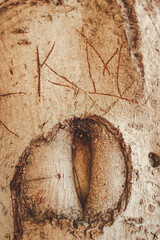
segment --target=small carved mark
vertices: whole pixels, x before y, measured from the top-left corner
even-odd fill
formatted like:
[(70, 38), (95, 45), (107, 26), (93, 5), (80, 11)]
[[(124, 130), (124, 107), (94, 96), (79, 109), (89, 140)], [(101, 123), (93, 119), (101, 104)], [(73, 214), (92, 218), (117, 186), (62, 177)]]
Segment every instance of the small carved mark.
[(150, 162), (151, 166), (155, 168), (160, 166), (160, 156), (157, 154), (152, 152), (151, 151), (148, 155)]
[(89, 60), (88, 46), (88, 42), (86, 40), (86, 54), (88, 67), (89, 75), (90, 79), (91, 79), (94, 91), (95, 92), (96, 92), (96, 88), (95, 83), (92, 76), (90, 63)]
[(29, 4), (32, 6), (38, 5), (36, 4), (39, 2), (34, 1), (33, 1)]
[(11, 130), (0, 120), (0, 124), (10, 133), (19, 138), (19, 135), (15, 133)]
[(109, 63), (117, 53), (118, 51), (118, 47), (116, 50), (110, 58), (106, 63), (103, 70), (103, 75), (105, 75), (105, 71), (107, 67), (107, 66)]
[(54, 85), (65, 87), (75, 89), (73, 87), (68, 85), (56, 83), (49, 80), (47, 81)]
[(24, 92), (18, 92), (16, 93), (17, 92), (13, 93), (0, 94), (0, 99), (2, 97), (6, 97), (14, 95), (26, 95), (26, 93)]
[(21, 45), (30, 45), (32, 43), (28, 41), (29, 40), (23, 39), (16, 44)]
[(10, 68), (10, 74), (13, 75), (13, 70), (14, 69)]
[(62, 0), (57, 0), (56, 6), (60, 6), (63, 5), (64, 1)]
[(12, 31), (12, 33), (17, 34), (23, 34), (28, 33), (27, 30), (27, 28), (16, 28), (16, 29)]
[[(86, 42), (87, 40), (88, 45), (92, 48), (97, 55), (98, 57), (101, 61), (104, 67), (105, 65), (105, 63), (103, 59), (100, 54), (90, 42), (86, 36), (77, 29), (76, 30), (85, 40)], [(106, 68), (108, 72), (109, 76), (110, 74), (110, 72), (107, 66), (106, 67)]]
[(75, 87), (81, 90), (77, 85), (70, 81), (64, 76), (58, 73), (52, 68), (47, 64), (45, 63), (46, 66), (56, 75), (71, 85), (71, 86), (75, 88)]
[(45, 63), (46, 65), (46, 62), (51, 54), (54, 48), (55, 44), (56, 43), (54, 43), (51, 48), (45, 59), (42, 63), (42, 65), (40, 62), (39, 49), (37, 45), (37, 66), (38, 80), (38, 93), (39, 99), (40, 101), (41, 91), (41, 68), (42, 68)]
[(55, 42), (54, 42), (50, 50), (45, 59), (41, 65), (41, 69), (42, 68), (44, 64), (45, 64), (52, 52), (55, 46)]
[(6, 214), (7, 216), (7, 212), (8, 212), (5, 206), (1, 200), (0, 203), (1, 207), (2, 205), (2, 210), (5, 216)]
[(133, 100), (130, 100), (124, 97), (119, 96), (110, 94), (108, 93), (101, 93), (95, 92), (97, 93), (93, 92), (89, 92), (89, 94), (93, 94), (97, 95), (108, 96), (121, 99), (129, 102), (137, 104), (137, 102)]
[(61, 174), (59, 172), (57, 175), (58, 179), (61, 179)]

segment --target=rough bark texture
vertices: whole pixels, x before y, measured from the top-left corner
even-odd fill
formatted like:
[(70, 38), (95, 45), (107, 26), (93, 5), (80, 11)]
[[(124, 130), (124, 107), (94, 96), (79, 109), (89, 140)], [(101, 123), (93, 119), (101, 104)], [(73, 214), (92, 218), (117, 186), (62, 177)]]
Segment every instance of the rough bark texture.
[[(1, 80), (0, 105), (0, 140), (1, 148), (0, 171), (0, 239), (21, 239), (26, 240), (35, 239), (80, 239), (141, 240), (160, 239), (160, 197), (159, 190), (160, 156), (159, 123), (159, 73), (160, 49), (159, 38), (160, 6), (159, 1), (153, 0), (132, 1), (128, 0), (54, 1), (9, 0), (1, 1), (0, 10), (0, 73)], [(80, 189), (84, 188), (84, 198), (88, 207), (96, 214), (100, 208), (102, 211), (110, 208), (119, 201), (119, 195), (114, 194), (111, 202), (112, 197), (102, 185), (113, 183), (121, 193), (120, 180), (124, 186), (123, 176), (131, 186), (125, 207), (117, 211), (114, 220), (110, 219), (108, 224), (104, 220), (102, 226), (97, 225), (91, 228), (88, 218), (82, 221), (75, 221), (78, 215), (71, 212), (71, 206), (75, 206), (83, 214)], [(120, 136), (114, 146), (115, 138), (107, 137), (101, 124), (96, 127), (90, 125), (86, 138), (92, 139), (91, 147), (85, 144), (86, 139), (82, 137), (84, 131), (73, 136), (72, 130), (68, 132), (67, 124), (75, 119), (89, 119), (93, 116), (107, 122), (116, 136)], [(39, 206), (38, 212), (27, 215), (22, 203), (22, 199), (28, 202), (28, 197)], [(116, 179), (113, 173), (114, 158), (121, 163), (116, 174)], [(131, 160), (132, 168), (123, 164), (124, 154), (128, 156), (127, 164)], [(76, 177), (82, 184), (88, 172), (90, 176), (86, 181), (84, 187), (76, 182)], [(19, 187), (23, 190), (24, 196), (17, 197)], [(27, 155), (29, 148), (36, 149), (32, 151), (33, 158)], [(116, 146), (120, 146), (125, 149), (132, 149), (124, 153)], [(107, 160), (109, 161), (109, 173), (105, 171)], [(53, 178), (53, 182), (49, 180), (45, 181), (45, 176)], [(26, 191), (24, 186), (26, 179), (29, 183)], [(60, 217), (62, 209), (66, 214), (64, 218)], [(50, 214), (42, 221), (45, 211)], [(101, 154), (108, 148), (109, 155)], [(52, 157), (54, 151), (55, 161), (47, 160)], [(100, 131), (98, 137), (93, 137), (96, 131)], [(23, 216), (15, 218), (16, 208), (18, 214)], [(38, 179), (42, 174), (42, 178), (34, 183), (33, 179)], [(23, 225), (19, 232), (15, 227)], [(131, 177), (126, 178), (128, 169)], [(91, 154), (92, 164), (88, 163)], [(85, 172), (84, 177), (80, 174)], [(52, 214), (53, 209), (56, 216)], [(36, 218), (37, 214), (41, 219)], [(56, 135), (56, 140), (52, 140)]]

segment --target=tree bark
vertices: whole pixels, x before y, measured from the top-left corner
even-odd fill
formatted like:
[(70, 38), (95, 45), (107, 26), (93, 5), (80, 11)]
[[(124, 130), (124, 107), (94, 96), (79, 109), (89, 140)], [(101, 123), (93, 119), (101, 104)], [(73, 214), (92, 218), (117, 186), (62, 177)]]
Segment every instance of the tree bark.
[(147, 0), (137, 1), (126, 0), (108, 1), (103, 0), (79, 1), (22, 0), (14, 1), (1, 1), (0, 8), (0, 63), (1, 86), (0, 99), (0, 139), (1, 147), (0, 170), (0, 239), (29, 240), (50, 239), (129, 239), (137, 240), (148, 239), (160, 239), (159, 190), (160, 176), (159, 103), (159, 63), (160, 53), (159, 37), (160, 5), (158, 0), (151, 1)]

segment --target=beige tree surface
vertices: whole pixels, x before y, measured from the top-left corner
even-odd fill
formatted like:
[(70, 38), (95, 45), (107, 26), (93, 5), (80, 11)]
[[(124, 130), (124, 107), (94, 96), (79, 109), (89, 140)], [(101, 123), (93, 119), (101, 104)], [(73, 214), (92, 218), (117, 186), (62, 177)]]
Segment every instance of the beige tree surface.
[(160, 35), (160, 4), (158, 0), (61, 0), (1, 0), (0, 9), (0, 164), (0, 239), (5, 240), (37, 240), (41, 239), (52, 240), (57, 239), (138, 240), (151, 240), (160, 239), (160, 167), (159, 110)]

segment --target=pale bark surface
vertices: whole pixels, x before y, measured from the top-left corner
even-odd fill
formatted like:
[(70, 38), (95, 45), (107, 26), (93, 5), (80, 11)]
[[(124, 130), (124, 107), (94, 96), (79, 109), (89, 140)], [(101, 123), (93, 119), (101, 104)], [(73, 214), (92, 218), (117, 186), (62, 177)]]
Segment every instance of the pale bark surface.
[[(22, 155), (35, 139), (47, 138), (57, 125), (75, 117), (82, 118), (94, 115), (102, 117), (116, 127), (122, 134), (126, 145), (131, 147), (132, 176), (131, 185), (131, 191), (126, 209), (116, 216), (111, 226), (105, 226), (101, 231), (95, 230), (95, 239), (102, 240), (125, 240), (160, 239), (160, 169), (158, 164), (150, 163), (148, 155), (151, 152), (160, 155), (159, 125), (160, 95), (159, 91), (160, 53), (160, 6), (159, 1), (153, 0), (131, 1), (127, 0), (107, 1), (103, 0), (83, 1), (13, 1), (1, 1), (0, 12), (0, 134), (0, 240), (13, 239), (14, 233), (14, 218), (10, 184), (16, 172), (15, 167), (19, 162)], [(64, 131), (59, 131), (56, 140), (50, 143), (50, 147), (41, 152), (42, 148), (37, 148), (38, 155), (34, 158), (41, 159), (47, 153), (46, 159), (52, 158), (51, 146), (54, 150), (54, 155), (62, 159), (65, 154), (65, 164), (56, 159), (50, 166), (51, 161), (42, 161), (40, 166), (37, 161), (33, 161), (33, 167), (26, 167), (26, 172), (24, 176), (29, 181), (32, 177), (36, 178), (53, 175), (55, 179), (53, 183), (49, 182), (31, 183), (27, 193), (34, 197), (34, 189), (41, 187), (39, 193), (47, 192), (41, 197), (42, 207), (41, 212), (49, 207), (58, 212), (76, 205), (81, 213), (81, 207), (74, 186), (73, 176), (69, 181), (67, 175), (72, 170), (72, 165), (69, 160), (72, 154), (70, 147), (73, 138)], [(84, 233), (85, 226), (71, 230), (70, 223), (71, 219), (76, 217), (71, 215), (68, 219), (61, 222), (62, 227), (57, 226), (57, 219), (52, 219), (52, 223), (46, 220), (45, 224), (40, 222), (24, 221), (23, 226), (23, 239), (27, 240), (52, 239), (79, 239), (91, 238), (90, 232)], [(93, 165), (92, 176), (96, 173), (102, 183), (105, 178), (107, 183), (113, 181), (116, 186), (123, 180), (122, 175), (114, 179), (112, 174), (106, 175), (103, 167), (99, 173)], [(101, 150), (105, 152), (103, 144), (106, 140), (104, 135), (101, 141), (94, 145), (100, 152), (96, 151), (96, 159), (102, 159)], [(100, 192), (95, 191), (100, 200), (97, 205), (101, 209), (103, 190), (99, 183)], [(122, 164), (123, 158), (117, 148), (112, 146), (114, 140), (110, 143)], [(93, 193), (96, 180), (92, 180), (91, 190)], [(65, 173), (65, 177), (62, 182), (60, 176)], [(111, 204), (104, 197), (105, 204)], [(123, 164), (118, 168), (121, 173)], [(94, 231), (91, 236), (94, 238)]]

